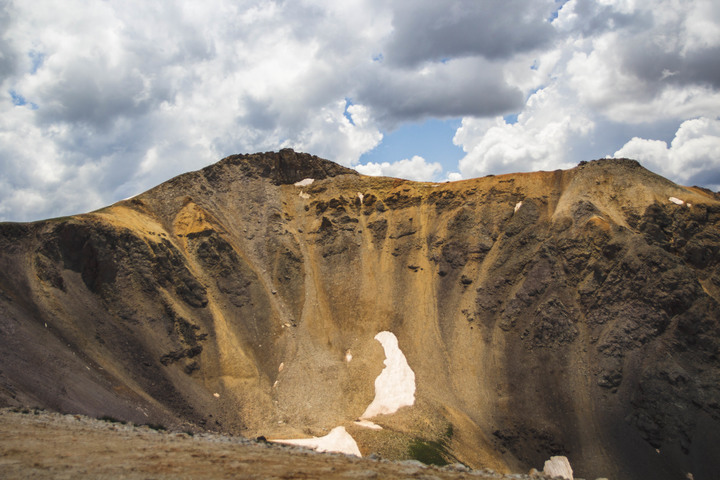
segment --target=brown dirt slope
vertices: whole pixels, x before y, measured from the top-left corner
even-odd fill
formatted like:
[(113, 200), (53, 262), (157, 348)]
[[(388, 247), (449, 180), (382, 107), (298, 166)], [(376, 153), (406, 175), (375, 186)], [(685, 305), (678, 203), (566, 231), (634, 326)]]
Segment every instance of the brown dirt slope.
[[(179, 176), (137, 197), (85, 215), (28, 224), (0, 224), (0, 403), (36, 405), (65, 412), (112, 416), (139, 423), (158, 422), (183, 428), (275, 437), (320, 436), (341, 424), (356, 438), (362, 453), (402, 459), (428, 455), (501, 471), (526, 471), (555, 454), (567, 455), (578, 476), (621, 478), (710, 478), (720, 467), (715, 450), (720, 438), (720, 201), (712, 192), (679, 186), (646, 170), (633, 160), (598, 160), (564, 171), (504, 175), (440, 184), (368, 177), (310, 155), (287, 151), (231, 157), (202, 170)], [(352, 424), (374, 397), (373, 382), (383, 367), (383, 351), (373, 335), (392, 330), (417, 378), (416, 405), (375, 420), (385, 429), (373, 432)], [(294, 182), (314, 177), (312, 185), (295, 187)]]

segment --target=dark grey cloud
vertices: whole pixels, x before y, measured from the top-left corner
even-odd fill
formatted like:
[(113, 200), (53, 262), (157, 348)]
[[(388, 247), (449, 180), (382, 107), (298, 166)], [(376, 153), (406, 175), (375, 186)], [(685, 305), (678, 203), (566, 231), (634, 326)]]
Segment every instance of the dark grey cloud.
[[(38, 74), (52, 77), (52, 81), (44, 81), (31, 100), (40, 106), (37, 114), (40, 121), (47, 123), (61, 123), (82, 124), (100, 130), (109, 128), (120, 118), (138, 119), (152, 111), (164, 102), (172, 103), (178, 92), (191, 91), (201, 80), (194, 69), (188, 67), (212, 60), (216, 54), (214, 42), (198, 26), (190, 23), (192, 19), (184, 18), (179, 6), (169, 5), (159, 10), (150, 9), (146, 17), (134, 18), (134, 11), (114, 9), (112, 21), (116, 22), (115, 29), (97, 40), (96, 46), (83, 44), (75, 56), (64, 50), (62, 61), (51, 57), (41, 66)], [(88, 26), (88, 33), (79, 32), (77, 36), (82, 38), (94, 35), (93, 26)]]
[(621, 54), (622, 65), (624, 70), (632, 73), (653, 88), (646, 93), (653, 94), (669, 85), (705, 85), (717, 90), (720, 86), (720, 46), (712, 46), (688, 49), (679, 44), (675, 49), (669, 50), (652, 38), (642, 37), (632, 39)]
[(690, 177), (686, 183), (691, 186), (698, 185), (703, 185), (720, 192), (720, 170), (714, 165), (709, 165), (708, 167)]
[(7, 78), (17, 70), (17, 53), (13, 47), (7, 33), (12, 20), (11, 15), (12, 3), (8, 0), (0, 0), (0, 85)]
[(479, 56), (489, 59), (499, 59), (508, 58), (517, 53), (543, 48), (555, 38), (555, 32), (548, 20), (556, 6), (552, 0), (488, 0), (484, 1), (470, 0), (457, 0), (442, 2), (431, 0), (413, 1), (397, 0), (392, 2), (394, 30), (383, 56), (390, 62), (406, 66), (428, 61), (439, 61), (443, 59), (471, 56)]
[(94, 61), (82, 59), (64, 67), (58, 74), (57, 81), (48, 85), (38, 93), (40, 97), (32, 99), (43, 106), (38, 111), (39, 118), (45, 122), (83, 123), (99, 129), (108, 128), (119, 117), (137, 117), (149, 111), (149, 109), (166, 99), (162, 92), (151, 87), (148, 91), (141, 75), (137, 70), (123, 68), (119, 71), (109, 66), (105, 61), (98, 59)]
[(429, 117), (438, 117), (442, 118), (463, 116), (486, 117), (503, 114), (520, 108), (523, 104), (523, 94), (519, 90), (508, 85), (505, 80), (500, 66), (482, 59), (462, 59), (445, 63), (435, 64), (420, 70), (409, 69), (403, 70), (378, 66), (374, 71), (374, 75), (361, 84), (357, 96), (358, 101), (371, 107), (379, 120), (391, 127), (398, 122), (419, 120)]

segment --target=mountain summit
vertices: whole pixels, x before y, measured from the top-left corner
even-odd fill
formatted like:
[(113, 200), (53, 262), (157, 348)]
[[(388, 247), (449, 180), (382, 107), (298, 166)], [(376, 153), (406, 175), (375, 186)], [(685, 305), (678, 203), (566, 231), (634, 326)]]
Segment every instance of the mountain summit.
[(624, 158), (584, 162), (571, 170), (494, 176), (441, 184), (368, 176), (311, 155), (286, 151), (232, 156), (201, 170), (181, 175), (140, 195), (92, 213), (26, 224), (0, 223), (0, 405), (37, 405), (55, 410), (285, 440), (347, 434), (363, 455), (455, 462), (502, 471), (526, 471), (557, 455), (567, 456), (577, 476), (619, 478), (711, 478), (720, 468), (717, 447), (720, 437), (720, 198), (709, 190), (679, 186)]

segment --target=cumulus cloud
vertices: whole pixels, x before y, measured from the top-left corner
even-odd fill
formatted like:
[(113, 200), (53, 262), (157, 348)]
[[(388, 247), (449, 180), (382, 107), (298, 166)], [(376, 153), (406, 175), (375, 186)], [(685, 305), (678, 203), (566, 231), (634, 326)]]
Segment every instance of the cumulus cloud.
[(446, 178), (446, 181), (458, 181), (463, 179), (463, 177), (461, 173), (457, 172), (449, 172)]
[(294, 141), (287, 141), (286, 145), (298, 150), (311, 152), (322, 157), (333, 158), (337, 161), (346, 165), (353, 165), (357, 163), (361, 153), (372, 149), (381, 141), (383, 136), (368, 112), (368, 108), (362, 105), (347, 105), (347, 101), (339, 101), (334, 104), (321, 109), (318, 115), (312, 118), (310, 123)]
[(515, 123), (507, 123), (502, 117), (491, 120), (465, 118), (453, 141), (467, 152), (466, 156), (460, 160), (460, 170), (465, 177), (473, 177), (490, 174), (572, 167), (574, 144), (589, 135), (594, 127), (594, 121), (574, 104), (564, 101), (563, 94), (555, 87), (547, 87), (536, 92), (530, 96), (524, 109)]
[(429, 163), (423, 158), (416, 155), (409, 159), (403, 159), (392, 163), (388, 162), (377, 163), (373, 162), (357, 165), (355, 168), (358, 172), (365, 175), (380, 176), (387, 176), (419, 181), (430, 181), (443, 171), (442, 167), (438, 162)]
[(682, 123), (670, 145), (663, 141), (635, 137), (614, 153), (613, 157), (629, 157), (639, 160), (645, 167), (662, 175), (675, 179), (682, 184), (691, 185), (705, 185), (716, 190), (720, 190), (720, 136), (720, 118), (703, 118), (687, 120)]

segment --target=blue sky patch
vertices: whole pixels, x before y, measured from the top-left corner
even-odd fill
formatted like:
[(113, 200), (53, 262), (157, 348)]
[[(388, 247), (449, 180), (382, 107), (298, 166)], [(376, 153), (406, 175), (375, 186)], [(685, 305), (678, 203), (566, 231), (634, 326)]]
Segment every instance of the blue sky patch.
[(9, 93), (15, 106), (29, 106), (33, 110), (37, 110), (38, 108), (37, 104), (27, 101), (24, 96), (18, 93), (14, 90), (9, 90)]
[(458, 162), (465, 154), (461, 148), (453, 144), (452, 140), (457, 130), (461, 125), (461, 118), (443, 120), (437, 119), (429, 119), (421, 123), (413, 123), (405, 124), (390, 132), (383, 132), (384, 136), (380, 144), (360, 157), (359, 164), (371, 162), (377, 163), (388, 162), (392, 163), (399, 160), (411, 158), (416, 155), (423, 157), (428, 163), (437, 162), (441, 164), (445, 173), (458, 170)]
[(9, 93), (15, 106), (22, 106), (26, 104), (28, 104), (27, 103), (26, 99), (15, 91), (10, 89)]
[(558, 16), (560, 11), (568, 0), (555, 0), (555, 2), (558, 6), (553, 12), (552, 11), (548, 20), (550, 22), (554, 21)]
[(28, 52), (28, 57), (32, 60), (31, 70), (31, 74), (35, 74), (39, 68), (43, 65), (45, 58), (45, 54), (41, 52), (33, 51)]
[(517, 123), (519, 114), (517, 113), (513, 113), (515, 114), (510, 114), (503, 117), (503, 118), (506, 123), (511, 125)]
[(354, 126), (355, 124), (352, 118), (352, 116), (348, 110), (349, 107), (353, 105), (353, 103), (351, 99), (347, 98), (345, 98), (346, 103), (345, 108), (343, 114), (348, 121)]

